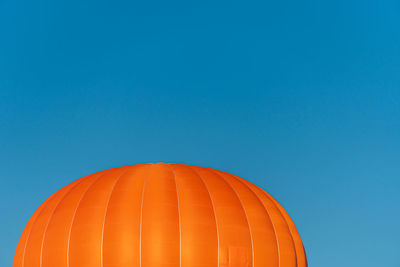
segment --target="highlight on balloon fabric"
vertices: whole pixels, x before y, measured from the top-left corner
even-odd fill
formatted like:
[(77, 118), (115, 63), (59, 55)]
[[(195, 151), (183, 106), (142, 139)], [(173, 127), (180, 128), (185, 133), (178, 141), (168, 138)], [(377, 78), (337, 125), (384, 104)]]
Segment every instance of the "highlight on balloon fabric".
[(307, 260), (301, 239), (292, 220), (280, 204), (271, 196), (259, 187), (244, 179), (229, 173), (209, 168), (169, 163), (148, 163), (108, 169), (83, 177), (62, 188), (51, 196), (37, 209), (28, 222), (20, 238), (15, 254), (13, 267), (91, 267), (98, 266), (121, 267), (251, 267), (307, 267)]

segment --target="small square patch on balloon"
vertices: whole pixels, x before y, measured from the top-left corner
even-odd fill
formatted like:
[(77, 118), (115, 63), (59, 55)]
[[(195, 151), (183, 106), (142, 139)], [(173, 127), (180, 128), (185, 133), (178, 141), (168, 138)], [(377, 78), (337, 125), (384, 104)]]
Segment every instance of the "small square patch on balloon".
[(247, 267), (251, 266), (251, 261), (249, 256), (248, 249), (244, 247), (234, 246), (230, 246), (229, 249), (229, 267)]

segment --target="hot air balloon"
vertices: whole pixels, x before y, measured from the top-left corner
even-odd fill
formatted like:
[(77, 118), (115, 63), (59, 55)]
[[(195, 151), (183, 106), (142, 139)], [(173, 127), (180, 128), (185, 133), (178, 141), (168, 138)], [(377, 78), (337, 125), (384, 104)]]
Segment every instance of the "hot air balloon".
[(237, 176), (214, 169), (180, 164), (148, 163), (109, 169), (86, 176), (62, 188), (47, 199), (36, 211), (27, 224), (18, 243), (12, 267), (307, 267), (307, 261), (302, 242), (294, 224), (286, 212), (278, 202), (263, 190), (251, 183)]

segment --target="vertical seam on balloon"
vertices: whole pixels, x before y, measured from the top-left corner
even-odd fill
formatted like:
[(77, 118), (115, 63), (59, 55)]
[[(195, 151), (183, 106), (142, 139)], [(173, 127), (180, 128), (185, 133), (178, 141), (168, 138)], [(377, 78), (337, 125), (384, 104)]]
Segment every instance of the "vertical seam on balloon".
[(22, 267), (25, 266), (25, 257), (27, 245), (30, 238), (33, 227), (35, 226), (38, 219), (43, 212), (44, 208), (49, 204), (50, 200), (54, 198), (55, 193), (50, 197), (49, 198), (47, 203), (46, 201), (41, 205), (43, 205), (41, 209), (36, 217), (32, 222), (32, 224), (27, 235), (26, 239), (22, 256), (22, 263), (21, 261)]
[(70, 194), (70, 192), (83, 182), (84, 180), (82, 177), (81, 180), (78, 182), (68, 190), (58, 202), (55, 207), (50, 216), (45, 227), (45, 228), (41, 243), (40, 260), (40, 266), (42, 266), (42, 262), (44, 243), (50, 221), (52, 220), (53, 216), (58, 208), (60, 204), (66, 197), (66, 196)]
[(174, 177), (176, 192), (177, 199), (178, 211), (178, 215), (179, 239), (179, 266), (181, 266), (181, 261), (182, 255), (181, 251), (182, 246), (181, 235), (181, 224), (180, 209), (179, 200), (178, 189), (176, 180), (176, 176), (173, 167), (168, 164), (168, 165), (170, 168)]
[(250, 224), (248, 217), (247, 212), (241, 199), (239, 195), (232, 185), (227, 181), (225, 177), (221, 175), (217, 172), (212, 169), (208, 168), (208, 169), (222, 179), (225, 183), (229, 185), (229, 186), (237, 197), (244, 212), (246, 219), (247, 224), (249, 229), (251, 243), (252, 259), (252, 266), (254, 266), (254, 248), (253, 250), (254, 245), (253, 240), (253, 236)]
[(302, 247), (304, 255), (305, 267), (308, 267), (308, 265), (306, 253), (305, 249), (303, 244), (302, 243)]
[[(288, 227), (293, 243), (294, 249), (295, 247), (296, 261), (296, 266), (300, 266), (307, 267), (305, 250), (304, 247), (303, 243), (301, 241), (300, 235), (294, 223), (291, 219), (290, 216), (286, 210), (281, 206), (279, 202), (266, 192), (265, 193), (271, 200), (275, 205), (281, 213)], [(298, 244), (295, 240), (294, 236), (296, 236), (296, 234), (299, 238), (300, 244)], [(302, 260), (299, 264), (299, 254), (303, 254), (303, 262)]]
[(272, 203), (277, 209), (281, 215), (289, 231), (291, 239), (295, 254), (295, 259), (296, 265), (294, 266), (298, 266), (297, 257), (297, 248), (293, 238), (293, 233), (289, 226), (288, 222), (285, 217), (281, 210), (281, 208), (277, 205), (277, 201), (272, 198), (269, 194), (263, 191), (262, 192)]
[[(300, 235), (294, 223), (291, 219), (290, 216), (286, 210), (280, 204), (280, 203), (267, 193), (266, 193), (275, 204), (282, 214), (288, 227), (291, 234), (296, 253), (296, 260), (297, 266), (300, 266), (307, 267), (307, 260), (305, 251), (303, 243), (302, 243)], [(298, 236), (298, 241), (300, 242), (299, 244), (295, 242), (294, 236)], [(299, 254), (303, 254), (302, 255), (303, 260), (299, 263)], [(293, 227), (293, 232), (292, 230)]]
[(258, 187), (256, 185), (255, 187), (261, 194), (262, 195), (266, 196), (267, 198), (278, 211), (286, 225), (287, 229), (289, 230), (290, 236), (295, 254), (295, 266), (297, 266), (297, 256), (296, 247), (293, 238), (292, 233), (290, 227), (289, 227), (285, 217), (283, 215), (279, 208), (274, 202), (272, 198), (265, 192)]
[(108, 199), (106, 203), (104, 216), (103, 221), (101, 239), (101, 256), (100, 260), (101, 262), (101, 266), (103, 266), (103, 253), (104, 235), (105, 223), (109, 205), (113, 192), (117, 184), (120, 180), (122, 176), (126, 174), (129, 170), (130, 169), (123, 171), (116, 180), (113, 185), (110, 192)]
[(257, 200), (261, 205), (265, 211), (270, 221), (273, 228), (275, 238), (277, 249), (278, 262), (278, 266), (280, 266), (280, 257), (279, 242), (275, 225), (272, 219), (268, 210), (265, 206), (264, 204), (258, 196), (251, 187), (244, 182), (240, 179), (233, 175), (228, 173), (231, 177), (236, 179), (236, 180), (240, 182), (249, 189), (256, 198)]
[(217, 252), (217, 266), (221, 265), (220, 264), (219, 253), (220, 255), (220, 240), (218, 223), (217, 218), (216, 212), (213, 200), (209, 189), (204, 179), (196, 169), (189, 165), (186, 165), (195, 172), (200, 179), (204, 185), (208, 193), (210, 200), (212, 208), (214, 214), (215, 224), (216, 224), (217, 240), (218, 251)]
[(140, 222), (139, 241), (139, 266), (141, 267), (142, 265), (142, 233), (143, 211), (144, 195), (146, 182), (149, 176), (149, 172), (152, 165), (150, 164), (148, 167), (147, 171), (146, 176), (144, 179), (142, 192), (142, 196), (140, 214)]
[(72, 217), (71, 224), (69, 231), (68, 237), (67, 248), (67, 267), (69, 266), (69, 260), (70, 242), (72, 230), (75, 219), (75, 218), (77, 211), (79, 208), (82, 200), (86, 194), (95, 183), (103, 177), (111, 172), (111, 170), (115, 170), (114, 169), (110, 169), (110, 171), (100, 175), (92, 181), (92, 182), (88, 187), (82, 194), (77, 204)]

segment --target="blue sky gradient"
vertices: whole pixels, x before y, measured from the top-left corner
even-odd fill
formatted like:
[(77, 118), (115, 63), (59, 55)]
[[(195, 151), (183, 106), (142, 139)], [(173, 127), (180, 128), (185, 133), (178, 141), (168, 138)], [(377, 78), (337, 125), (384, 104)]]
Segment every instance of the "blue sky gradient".
[(94, 1), (86, 0), (52, 1), (0, 0), (0, 179), (0, 207), (2, 216), (0, 232), (0, 266), (11, 266), (15, 248), (24, 226), (35, 209), (54, 191), (82, 176), (112, 167), (149, 162), (176, 162), (211, 167), (236, 174), (260, 186), (273, 195), (286, 208), (296, 224), (304, 242), (310, 266), (333, 267), (400, 267), (400, 193), (400, 2), (396, 1), (291, 1)]

